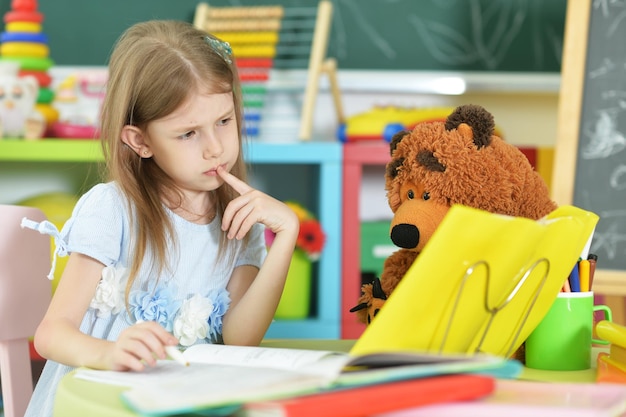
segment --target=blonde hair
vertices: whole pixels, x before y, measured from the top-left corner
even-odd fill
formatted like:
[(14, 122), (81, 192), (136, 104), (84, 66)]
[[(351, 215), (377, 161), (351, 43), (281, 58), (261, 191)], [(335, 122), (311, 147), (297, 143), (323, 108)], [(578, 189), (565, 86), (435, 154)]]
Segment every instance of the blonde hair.
[[(194, 90), (206, 89), (217, 94), (232, 92), (235, 106), (236, 120), (239, 131), (239, 145), (242, 150), (242, 98), (236, 67), (225, 59), (208, 41), (207, 36), (215, 38), (185, 22), (153, 20), (136, 24), (125, 31), (118, 40), (109, 60), (109, 75), (101, 115), (101, 137), (108, 180), (115, 181), (127, 198), (131, 215), (131, 230), (137, 230), (135, 246), (131, 255), (130, 276), (126, 289), (127, 297), (147, 251), (153, 253), (157, 272), (167, 268), (167, 242), (174, 237), (172, 224), (162, 203), (162, 195), (167, 195), (168, 199), (178, 198), (178, 204), (182, 203), (182, 196), (166, 173), (151, 159), (142, 159), (120, 139), (124, 125), (132, 125), (144, 130), (150, 122), (167, 116), (179, 107)], [(227, 183), (213, 192), (217, 215), (221, 216), (227, 204), (237, 195)], [(241, 150), (238, 158), (230, 173), (246, 181), (246, 168)], [(219, 247), (220, 254), (224, 254), (231, 243), (222, 232)]]

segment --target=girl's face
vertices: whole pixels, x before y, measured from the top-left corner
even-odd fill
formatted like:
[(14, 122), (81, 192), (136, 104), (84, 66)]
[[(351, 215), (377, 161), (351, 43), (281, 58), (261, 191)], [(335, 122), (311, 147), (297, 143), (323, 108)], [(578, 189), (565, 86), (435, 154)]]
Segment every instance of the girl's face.
[(193, 93), (181, 106), (168, 116), (148, 123), (144, 142), (154, 160), (164, 172), (168, 174), (183, 193), (188, 195), (213, 190), (222, 185), (223, 181), (216, 173), (217, 166), (222, 166), (229, 172), (239, 155), (238, 127), (236, 122), (233, 98), (232, 93), (216, 94), (207, 94)]

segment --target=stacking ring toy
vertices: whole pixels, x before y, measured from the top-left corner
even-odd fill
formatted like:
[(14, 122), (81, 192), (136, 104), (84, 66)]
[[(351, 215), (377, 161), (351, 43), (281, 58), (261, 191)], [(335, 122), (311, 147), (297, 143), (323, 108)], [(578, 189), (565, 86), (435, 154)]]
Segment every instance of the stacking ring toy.
[(6, 32), (11, 32), (32, 33), (38, 33), (42, 32), (42, 28), (41, 24), (37, 23), (29, 22), (15, 21), (17, 22), (6, 23)]
[(36, 78), (38, 83), (39, 87), (49, 87), (52, 81), (52, 77), (48, 73), (44, 71), (22, 70), (19, 71), (19, 76), (32, 76)]
[(18, 32), (3, 32), (0, 36), (0, 42), (30, 42), (44, 44), (48, 44), (48, 39), (46, 34), (42, 33)]
[(5, 61), (17, 62), (22, 70), (26, 70), (43, 71), (47, 70), (54, 65), (54, 62), (49, 58), (20, 57), (3, 57), (2, 60)]
[(35, 109), (42, 114), (47, 123), (51, 124), (59, 120), (59, 111), (53, 107), (49, 104), (40, 104), (35, 104)]
[(54, 98), (54, 93), (51, 89), (47, 88), (39, 88), (38, 95), (36, 102), (36, 103), (43, 104), (47, 104), (52, 102)]
[(4, 23), (19, 22), (26, 22), (37, 23), (41, 24), (43, 22), (44, 18), (43, 14), (36, 11), (27, 11), (13, 10), (5, 13), (4, 18)]
[(44, 58), (49, 56), (49, 49), (47, 45), (38, 43), (28, 42), (5, 42), (0, 45), (0, 55), (7, 57), (25, 57)]

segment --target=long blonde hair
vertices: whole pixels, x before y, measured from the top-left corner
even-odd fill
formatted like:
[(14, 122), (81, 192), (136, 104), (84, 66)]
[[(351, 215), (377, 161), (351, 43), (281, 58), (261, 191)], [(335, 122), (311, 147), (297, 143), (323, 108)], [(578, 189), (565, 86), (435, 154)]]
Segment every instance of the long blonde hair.
[[(108, 180), (116, 181), (127, 198), (131, 215), (131, 229), (137, 232), (135, 246), (131, 255), (130, 276), (126, 289), (126, 299), (147, 251), (154, 255), (155, 263), (152, 267), (159, 271), (167, 268), (167, 242), (174, 237), (172, 225), (161, 199), (165, 192), (168, 197), (177, 196), (182, 203), (182, 196), (166, 173), (151, 159), (142, 159), (120, 139), (124, 125), (132, 125), (144, 130), (150, 122), (167, 116), (179, 107), (193, 91), (203, 88), (218, 94), (232, 92), (235, 106), (236, 120), (239, 131), (239, 156), (230, 173), (246, 181), (246, 168), (242, 153), (242, 107), (241, 90), (235, 65), (229, 62), (207, 42), (207, 36), (212, 36), (184, 22), (155, 20), (136, 24), (125, 31), (117, 42), (109, 60), (109, 75), (101, 115), (101, 137)], [(221, 216), (227, 204), (237, 195), (227, 183), (214, 192), (217, 214)], [(221, 254), (226, 252), (230, 242), (222, 232), (219, 245)]]

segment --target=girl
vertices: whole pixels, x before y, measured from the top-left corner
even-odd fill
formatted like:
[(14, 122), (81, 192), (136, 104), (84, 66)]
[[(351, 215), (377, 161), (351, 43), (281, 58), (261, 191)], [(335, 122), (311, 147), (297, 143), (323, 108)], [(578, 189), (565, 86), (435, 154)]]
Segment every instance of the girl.
[[(35, 335), (36, 351), (48, 359), (30, 403), (26, 416), (50, 416), (58, 380), (74, 367), (140, 371), (166, 357), (165, 346), (176, 345), (188, 346), (196, 343), (259, 344), (270, 324), (281, 294), (298, 232), (298, 218), (286, 205), (247, 185), (242, 151), (242, 99), (236, 71), (229, 45), (186, 23), (170, 21), (148, 21), (129, 28), (118, 41), (110, 59), (108, 84), (101, 117), (101, 139), (110, 182), (97, 185), (81, 197), (60, 234), (47, 222), (38, 224), (26, 221), (27, 226), (55, 235), (58, 255), (71, 254), (48, 310)], [(267, 254), (263, 238), (263, 225), (277, 234)]]

